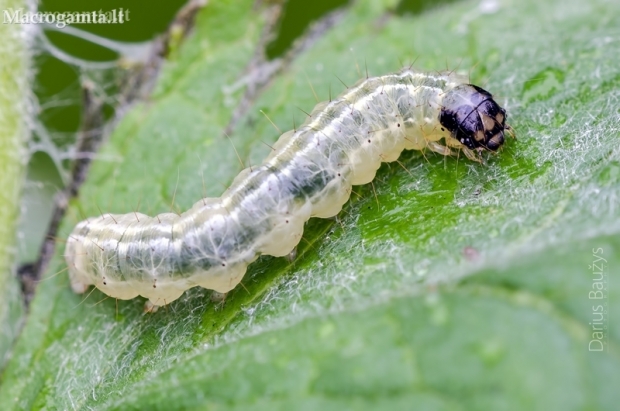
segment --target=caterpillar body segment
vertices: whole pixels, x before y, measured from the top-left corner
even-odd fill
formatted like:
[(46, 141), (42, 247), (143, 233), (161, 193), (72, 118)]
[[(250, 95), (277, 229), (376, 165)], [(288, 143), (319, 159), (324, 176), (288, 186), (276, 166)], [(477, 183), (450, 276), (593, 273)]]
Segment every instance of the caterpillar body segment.
[(220, 198), (203, 198), (181, 215), (167, 213), (152, 217), (141, 214), (105, 215), (80, 222), (70, 234), (66, 249), (66, 258), (73, 290), (82, 294), (91, 284), (113, 298), (130, 299), (140, 295), (149, 299), (150, 308), (165, 305), (179, 298), (185, 290), (198, 285), (225, 294), (240, 282), (248, 266), (261, 255), (287, 256), (301, 239), (305, 222), (311, 217), (329, 218), (336, 215), (348, 199), (353, 185), (365, 184), (373, 180), (381, 163), (395, 161), (403, 150), (429, 150), (449, 156), (460, 150), (471, 160), (479, 161), (480, 151), (497, 151), (504, 142), (504, 132), (508, 130), (505, 110), (498, 105), (487, 91), (465, 82), (462, 77), (453, 73), (428, 74), (406, 69), (397, 73), (363, 80), (329, 103), (320, 103), (300, 128), (282, 135), (262, 165), (242, 171)]

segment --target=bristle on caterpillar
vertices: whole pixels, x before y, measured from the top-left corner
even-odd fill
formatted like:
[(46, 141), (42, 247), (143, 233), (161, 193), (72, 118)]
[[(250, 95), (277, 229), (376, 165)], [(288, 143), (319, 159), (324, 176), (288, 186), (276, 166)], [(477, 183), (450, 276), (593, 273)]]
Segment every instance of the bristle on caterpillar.
[(220, 198), (203, 198), (181, 215), (166, 213), (151, 217), (142, 214), (106, 215), (79, 222), (69, 237), (65, 252), (72, 289), (81, 294), (92, 284), (109, 296), (120, 299), (130, 299), (139, 295), (149, 298), (149, 308), (165, 305), (179, 298), (189, 288), (199, 286), (225, 294), (240, 282), (248, 266), (261, 255), (287, 256), (301, 239), (305, 222), (311, 217), (327, 218), (337, 215), (350, 196), (352, 185), (371, 183), (381, 163), (397, 160), (403, 150), (430, 150), (447, 156), (460, 149), (469, 160), (480, 161), (481, 151), (497, 151), (504, 142), (504, 132), (509, 131), (505, 110), (494, 101), (490, 93), (465, 81), (455, 73), (428, 74), (406, 69), (396, 73), (363, 80), (330, 102), (318, 104), (304, 124), (296, 130), (284, 133), (275, 144), (271, 153), (261, 166), (243, 170)]

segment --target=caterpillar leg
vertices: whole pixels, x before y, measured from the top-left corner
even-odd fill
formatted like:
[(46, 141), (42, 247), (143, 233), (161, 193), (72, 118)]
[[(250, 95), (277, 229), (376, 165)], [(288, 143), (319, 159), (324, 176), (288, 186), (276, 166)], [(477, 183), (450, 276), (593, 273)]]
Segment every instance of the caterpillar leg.
[(70, 278), (70, 284), (73, 291), (74, 292), (78, 294), (82, 294), (86, 292), (89, 287), (90, 287), (91, 283), (86, 282), (72, 276)]
[(465, 155), (469, 160), (480, 163), (483, 163), (481, 156), (480, 151), (475, 151), (470, 149), (466, 147), (463, 147), (462, 150)]
[(426, 147), (432, 151), (440, 154), (445, 156), (449, 156), (454, 155), (454, 153), (449, 147), (445, 146), (442, 145), (435, 141), (428, 141)]
[(159, 309), (160, 305), (157, 305), (153, 303), (149, 300), (148, 299), (145, 303), (144, 308), (144, 312), (147, 313), (154, 313)]
[(480, 163), (483, 163), (480, 150), (474, 150), (470, 149), (458, 141), (454, 139), (446, 139), (446, 143), (447, 147), (454, 148), (462, 151), (469, 160)]
[(225, 305), (228, 293), (222, 293), (215, 291), (213, 291), (210, 297), (211, 302), (215, 303), (214, 304), (214, 309), (217, 311), (223, 309)]
[(297, 247), (294, 247), (292, 251), (286, 256), (287, 261), (290, 263), (294, 262), (297, 256)]
[(210, 298), (211, 301), (215, 303), (221, 303), (225, 302), (227, 294), (228, 293), (221, 293), (216, 291), (212, 291)]
[(427, 148), (434, 152), (441, 154), (445, 156), (450, 156), (454, 155), (454, 153), (449, 146), (460, 149), (465, 155), (468, 159), (475, 162), (481, 163), (483, 162), (479, 151), (473, 150), (470, 149), (458, 142), (447, 142), (448, 146), (444, 146), (434, 141), (429, 141), (431, 142), (427, 142)]

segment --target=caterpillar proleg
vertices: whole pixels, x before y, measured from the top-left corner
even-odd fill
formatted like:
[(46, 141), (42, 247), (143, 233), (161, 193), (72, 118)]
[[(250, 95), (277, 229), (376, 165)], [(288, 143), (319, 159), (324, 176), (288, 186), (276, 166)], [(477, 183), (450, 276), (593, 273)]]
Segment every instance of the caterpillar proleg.
[(290, 253), (300, 241), (305, 223), (310, 217), (328, 218), (336, 215), (349, 198), (352, 186), (370, 183), (382, 162), (396, 161), (403, 150), (429, 150), (445, 155), (452, 155), (459, 149), (471, 160), (478, 162), (481, 150), (496, 151), (504, 144), (504, 132), (508, 130), (505, 110), (494, 101), (491, 94), (451, 72), (431, 74), (405, 69), (397, 73), (364, 79), (332, 101), (318, 104), (301, 127), (283, 134), (276, 143), (272, 152), (260, 166), (243, 170), (220, 198), (203, 198), (181, 215), (166, 213), (151, 217), (141, 214), (105, 215), (80, 222), (69, 236), (66, 249), (66, 257), (72, 289), (82, 294), (91, 284), (113, 298), (130, 299), (140, 295), (148, 298), (153, 308), (175, 301), (189, 288), (199, 286), (222, 293), (228, 292), (240, 282), (248, 266), (261, 255), (284, 256)]

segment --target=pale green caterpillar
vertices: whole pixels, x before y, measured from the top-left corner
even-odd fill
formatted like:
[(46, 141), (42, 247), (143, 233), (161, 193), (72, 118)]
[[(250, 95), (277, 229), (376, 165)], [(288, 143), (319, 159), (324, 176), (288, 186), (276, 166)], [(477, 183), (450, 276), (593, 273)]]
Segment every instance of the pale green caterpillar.
[(325, 218), (335, 216), (349, 198), (352, 186), (369, 183), (382, 162), (395, 161), (404, 149), (429, 150), (445, 155), (455, 154), (450, 148), (461, 150), (471, 160), (478, 161), (481, 150), (496, 151), (504, 142), (506, 114), (487, 91), (468, 83), (460, 76), (453, 73), (428, 74), (406, 69), (397, 73), (363, 80), (332, 101), (317, 105), (308, 119), (299, 129), (282, 134), (262, 166), (243, 170), (221, 197), (201, 199), (189, 210), (180, 215), (167, 213), (152, 217), (141, 214), (105, 215), (80, 222), (68, 238), (66, 256), (72, 288), (82, 294), (91, 284), (115, 299), (130, 299), (140, 295), (149, 299), (151, 309), (178, 299), (185, 290), (198, 285), (225, 294), (240, 282), (249, 264), (260, 255), (285, 256), (295, 248), (301, 238), (305, 222), (311, 217)]

